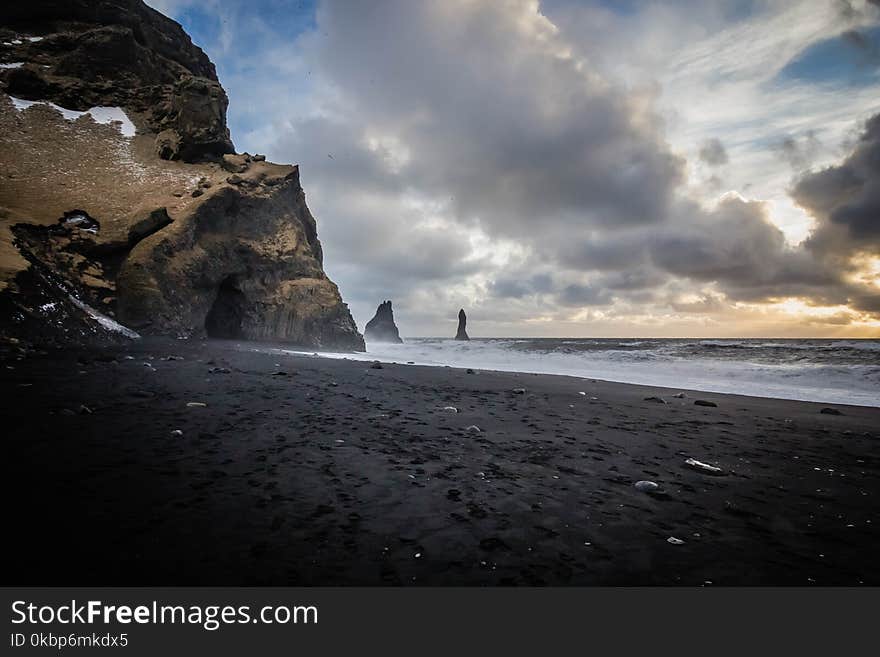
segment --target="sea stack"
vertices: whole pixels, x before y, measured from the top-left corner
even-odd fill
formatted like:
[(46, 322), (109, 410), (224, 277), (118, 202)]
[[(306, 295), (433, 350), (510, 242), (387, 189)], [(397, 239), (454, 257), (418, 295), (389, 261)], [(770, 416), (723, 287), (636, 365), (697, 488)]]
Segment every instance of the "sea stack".
[(461, 340), (466, 341), (470, 339), (466, 331), (466, 326), (467, 318), (464, 310), (460, 309), (458, 317), (459, 322), (457, 332), (455, 338), (457, 340)]
[(391, 300), (386, 300), (379, 305), (374, 316), (366, 325), (364, 331), (365, 340), (372, 342), (380, 342), (401, 343), (403, 342), (399, 335), (399, 331), (394, 321), (392, 306)]

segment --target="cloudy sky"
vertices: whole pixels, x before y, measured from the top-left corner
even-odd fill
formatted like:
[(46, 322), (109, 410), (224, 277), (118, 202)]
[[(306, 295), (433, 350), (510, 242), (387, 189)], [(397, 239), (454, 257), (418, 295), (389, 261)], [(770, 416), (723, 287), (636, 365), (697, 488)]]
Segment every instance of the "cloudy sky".
[(880, 32), (880, 0), (744, 0), (667, 2), (544, 0), (396, 0), (368, 2), (325, 0), (149, 0), (149, 4), (180, 22), (214, 62), (230, 98), (229, 123), (237, 150), (264, 153), (274, 161), (300, 163), (302, 181), (324, 245), (325, 265), (362, 328), (382, 299), (392, 298), (402, 335), (453, 335), (459, 306), (467, 309), (471, 336), (880, 336), (880, 117)]

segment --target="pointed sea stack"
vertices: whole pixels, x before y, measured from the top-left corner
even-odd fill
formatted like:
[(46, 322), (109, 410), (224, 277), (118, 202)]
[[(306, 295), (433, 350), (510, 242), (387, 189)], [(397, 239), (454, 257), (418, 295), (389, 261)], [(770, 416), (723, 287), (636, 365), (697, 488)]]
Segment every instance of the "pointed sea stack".
[(459, 320), (457, 332), (455, 338), (457, 340), (461, 340), (466, 341), (470, 339), (466, 331), (466, 324), (467, 318), (464, 310), (460, 309), (458, 317)]
[(375, 316), (366, 324), (364, 332), (365, 340), (372, 342), (379, 342), (402, 343), (403, 341), (399, 336), (399, 332), (393, 318), (392, 301), (386, 300), (378, 306)]

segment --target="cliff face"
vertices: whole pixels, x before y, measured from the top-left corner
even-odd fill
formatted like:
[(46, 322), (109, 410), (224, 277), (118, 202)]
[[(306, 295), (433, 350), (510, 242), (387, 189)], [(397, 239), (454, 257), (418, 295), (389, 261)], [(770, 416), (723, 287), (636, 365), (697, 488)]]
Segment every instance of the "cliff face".
[(367, 341), (378, 342), (402, 343), (404, 341), (400, 338), (398, 329), (394, 320), (391, 300), (387, 300), (380, 304), (377, 309), (375, 316), (366, 324), (364, 331), (364, 336)]
[(64, 341), (125, 335), (113, 320), (140, 332), (189, 337), (209, 336), (283, 341), (311, 347), (363, 349), (363, 341), (335, 285), (324, 275), (315, 221), (308, 209), (296, 166), (270, 164), (262, 156), (234, 155), (225, 120), (226, 98), (211, 63), (177, 24), (135, 0), (46, 0), (5, 9), (0, 39), (0, 99), (0, 168), (5, 174), (0, 190), (0, 305), (4, 311), (2, 331), (6, 336)]

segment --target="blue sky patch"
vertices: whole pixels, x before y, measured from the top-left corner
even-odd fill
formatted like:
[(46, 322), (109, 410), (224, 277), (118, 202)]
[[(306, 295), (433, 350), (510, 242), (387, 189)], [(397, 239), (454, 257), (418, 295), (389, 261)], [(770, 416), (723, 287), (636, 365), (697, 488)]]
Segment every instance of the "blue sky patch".
[[(191, 37), (194, 43), (203, 49), (214, 63), (221, 83), (227, 91), (230, 101), (227, 118), (233, 140), (238, 148), (248, 148), (247, 135), (264, 123), (264, 107), (252, 98), (248, 82), (253, 76), (267, 73), (272, 64), (261, 56), (274, 45), (283, 42), (292, 42), (305, 33), (312, 31), (317, 27), (316, 14), (318, 0), (253, 0), (247, 3), (231, 3), (218, 6), (210, 4), (182, 6), (172, 13), (172, 17), (179, 22)], [(302, 79), (291, 78), (287, 84), (288, 88), (295, 88), (305, 83)]]
[(868, 29), (845, 31), (833, 37), (819, 41), (807, 47), (787, 64), (778, 75), (779, 81), (796, 81), (823, 84), (832, 83), (838, 85), (854, 87), (875, 84), (880, 76), (880, 25)]

